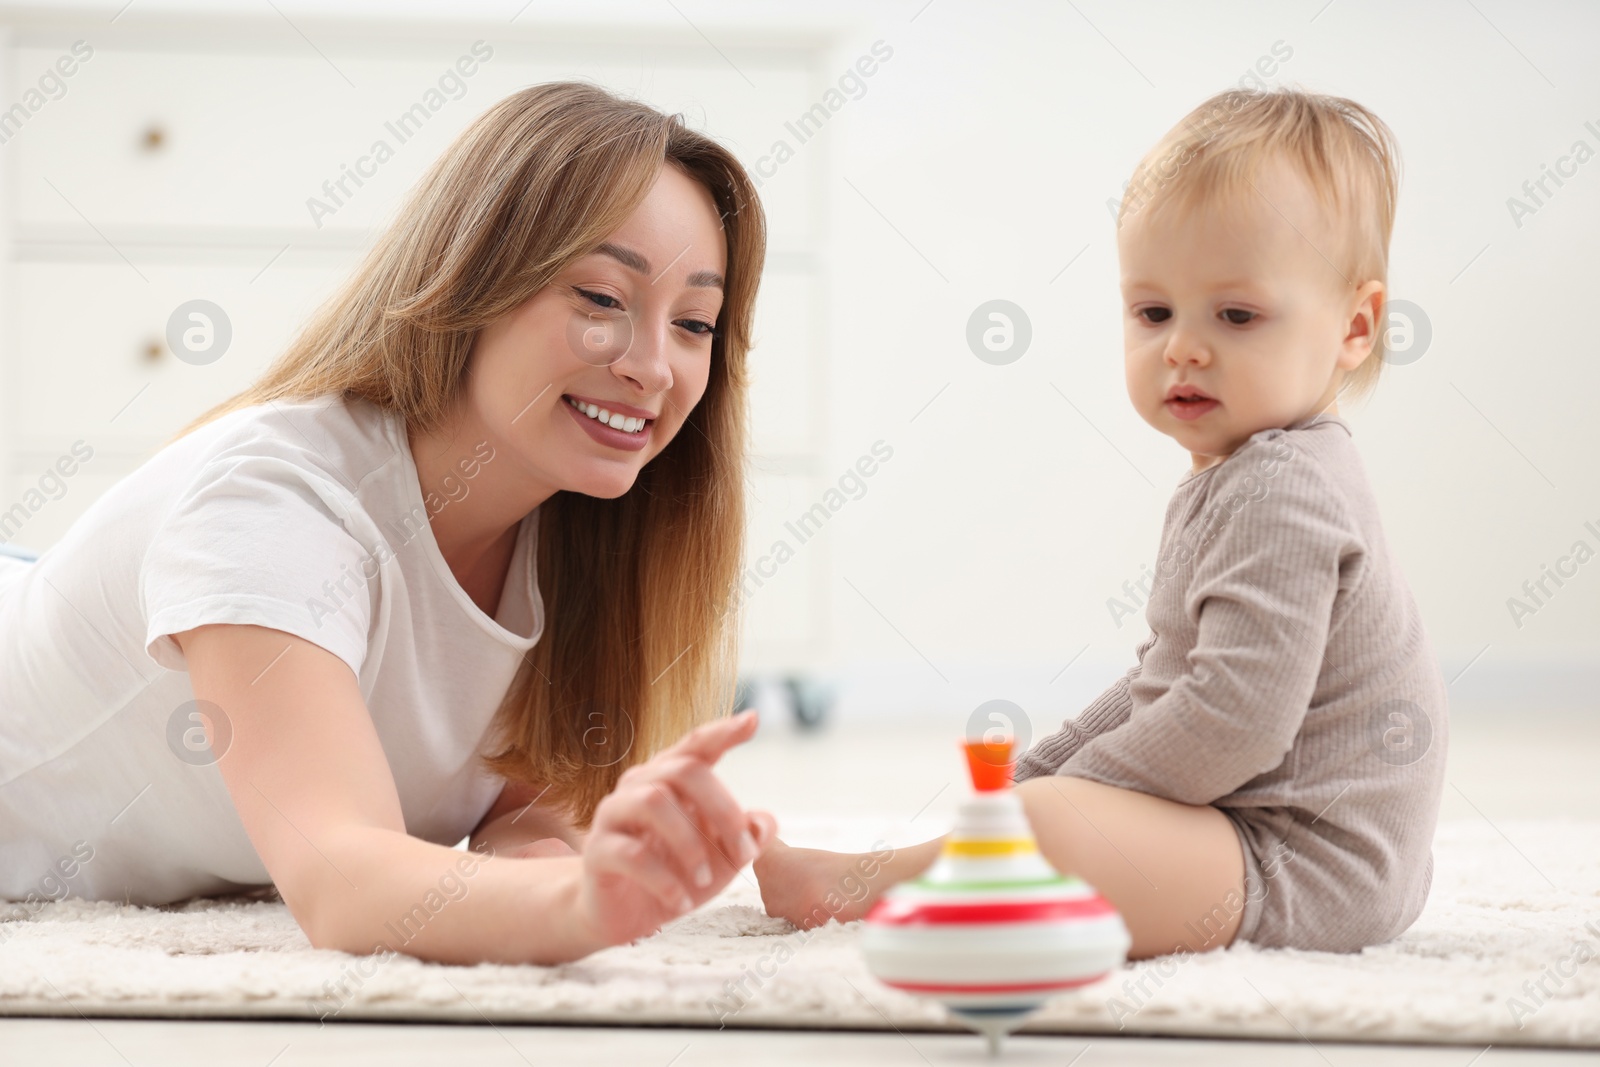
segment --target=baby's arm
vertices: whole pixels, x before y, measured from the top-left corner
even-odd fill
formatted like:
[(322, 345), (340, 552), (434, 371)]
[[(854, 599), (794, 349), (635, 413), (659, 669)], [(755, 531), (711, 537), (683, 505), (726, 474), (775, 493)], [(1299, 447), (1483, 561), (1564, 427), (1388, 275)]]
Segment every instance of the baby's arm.
[[(1187, 654), (1188, 668), (1159, 698), (1117, 727), (1084, 744), (1056, 771), (1189, 804), (1209, 804), (1280, 764), (1299, 733), (1322, 669), (1343, 562), (1356, 544), (1338, 489), (1312, 456), (1304, 455), (1282, 465), (1267, 490), (1226, 515), (1194, 554), (1184, 610), (1198, 620), (1196, 644)], [(1219, 470), (1211, 499), (1226, 500), (1252, 468), (1243, 463), (1237, 471)]]
[(546, 788), (519, 782), (506, 782), (500, 795), (469, 837), (469, 847), (473, 850), (511, 858), (571, 855), (581, 852), (585, 834), (574, 827), (570, 815), (558, 809), (539, 803), (546, 793)]
[(1152, 633), (1136, 651), (1139, 662), (1075, 718), (1066, 720), (1059, 731), (1034, 743), (1018, 761), (1013, 775), (1014, 781), (1020, 782), (1041, 774), (1052, 774), (1087, 742), (1111, 729), (1118, 727), (1128, 719), (1132, 705), (1129, 685), (1139, 672), (1144, 654), (1155, 641)]

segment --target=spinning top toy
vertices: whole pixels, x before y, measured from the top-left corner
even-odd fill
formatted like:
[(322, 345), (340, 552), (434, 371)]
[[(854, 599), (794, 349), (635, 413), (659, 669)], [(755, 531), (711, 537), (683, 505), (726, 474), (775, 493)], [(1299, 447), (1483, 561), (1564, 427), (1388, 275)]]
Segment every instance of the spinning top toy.
[(935, 999), (967, 1025), (986, 1035), (991, 1054), (998, 1053), (1001, 1039), (1051, 996), (1099, 980), (1122, 965), (1132, 941), (1118, 911), (1080, 877), (1058, 873), (1042, 855), (1012, 784), (1011, 739), (997, 742), (967, 741), (964, 748), (975, 793), (963, 802), (939, 858), (922, 876), (891, 888), (867, 913), (861, 944), (870, 973), (889, 987)]

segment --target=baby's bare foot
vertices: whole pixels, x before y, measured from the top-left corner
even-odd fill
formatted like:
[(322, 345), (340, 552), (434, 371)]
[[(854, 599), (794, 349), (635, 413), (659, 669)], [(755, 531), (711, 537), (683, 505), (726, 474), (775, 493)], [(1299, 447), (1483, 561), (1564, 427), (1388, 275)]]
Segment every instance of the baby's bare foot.
[(820, 850), (795, 848), (775, 839), (753, 864), (767, 914), (786, 919), (801, 929), (809, 929), (836, 918), (841, 923), (864, 917), (877, 894), (867, 892), (864, 884), (854, 876), (859, 856)]

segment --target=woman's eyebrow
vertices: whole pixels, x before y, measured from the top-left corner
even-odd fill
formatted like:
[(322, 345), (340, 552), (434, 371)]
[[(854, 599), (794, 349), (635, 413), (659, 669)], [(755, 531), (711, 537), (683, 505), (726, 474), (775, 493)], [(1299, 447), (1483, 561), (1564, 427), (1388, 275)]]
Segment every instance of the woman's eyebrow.
[[(596, 253), (608, 255), (635, 272), (649, 276), (653, 271), (649, 261), (637, 251), (606, 241), (596, 248)], [(721, 274), (710, 270), (693, 272), (686, 280), (686, 284), (691, 287), (705, 287), (724, 288), (724, 280)]]
[(596, 252), (610, 256), (635, 272), (647, 275), (653, 273), (647, 259), (636, 251), (610, 242), (606, 242), (597, 247)]
[(686, 280), (686, 285), (690, 287), (711, 287), (720, 289), (724, 288), (724, 280), (721, 274), (714, 271), (705, 270), (691, 273)]

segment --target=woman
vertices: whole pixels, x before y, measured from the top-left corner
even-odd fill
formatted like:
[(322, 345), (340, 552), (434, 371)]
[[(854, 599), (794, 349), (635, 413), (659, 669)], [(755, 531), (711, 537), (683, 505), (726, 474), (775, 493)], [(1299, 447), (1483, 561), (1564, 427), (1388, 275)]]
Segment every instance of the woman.
[(313, 945), (361, 953), (387, 949), (445, 962), (560, 962), (646, 934), (712, 896), (775, 835), (770, 814), (742, 811), (710, 770), (719, 755), (754, 732), (753, 715), (717, 720), (730, 706), (743, 514), (745, 359), (765, 239), (762, 212), (748, 176), (727, 150), (653, 109), (578, 83), (553, 83), (520, 90), (481, 115), (434, 165), (356, 273), (255, 385), (204, 414), (91, 507), (38, 562), (0, 561), (0, 900), (70, 895), (153, 904), (273, 882)]

